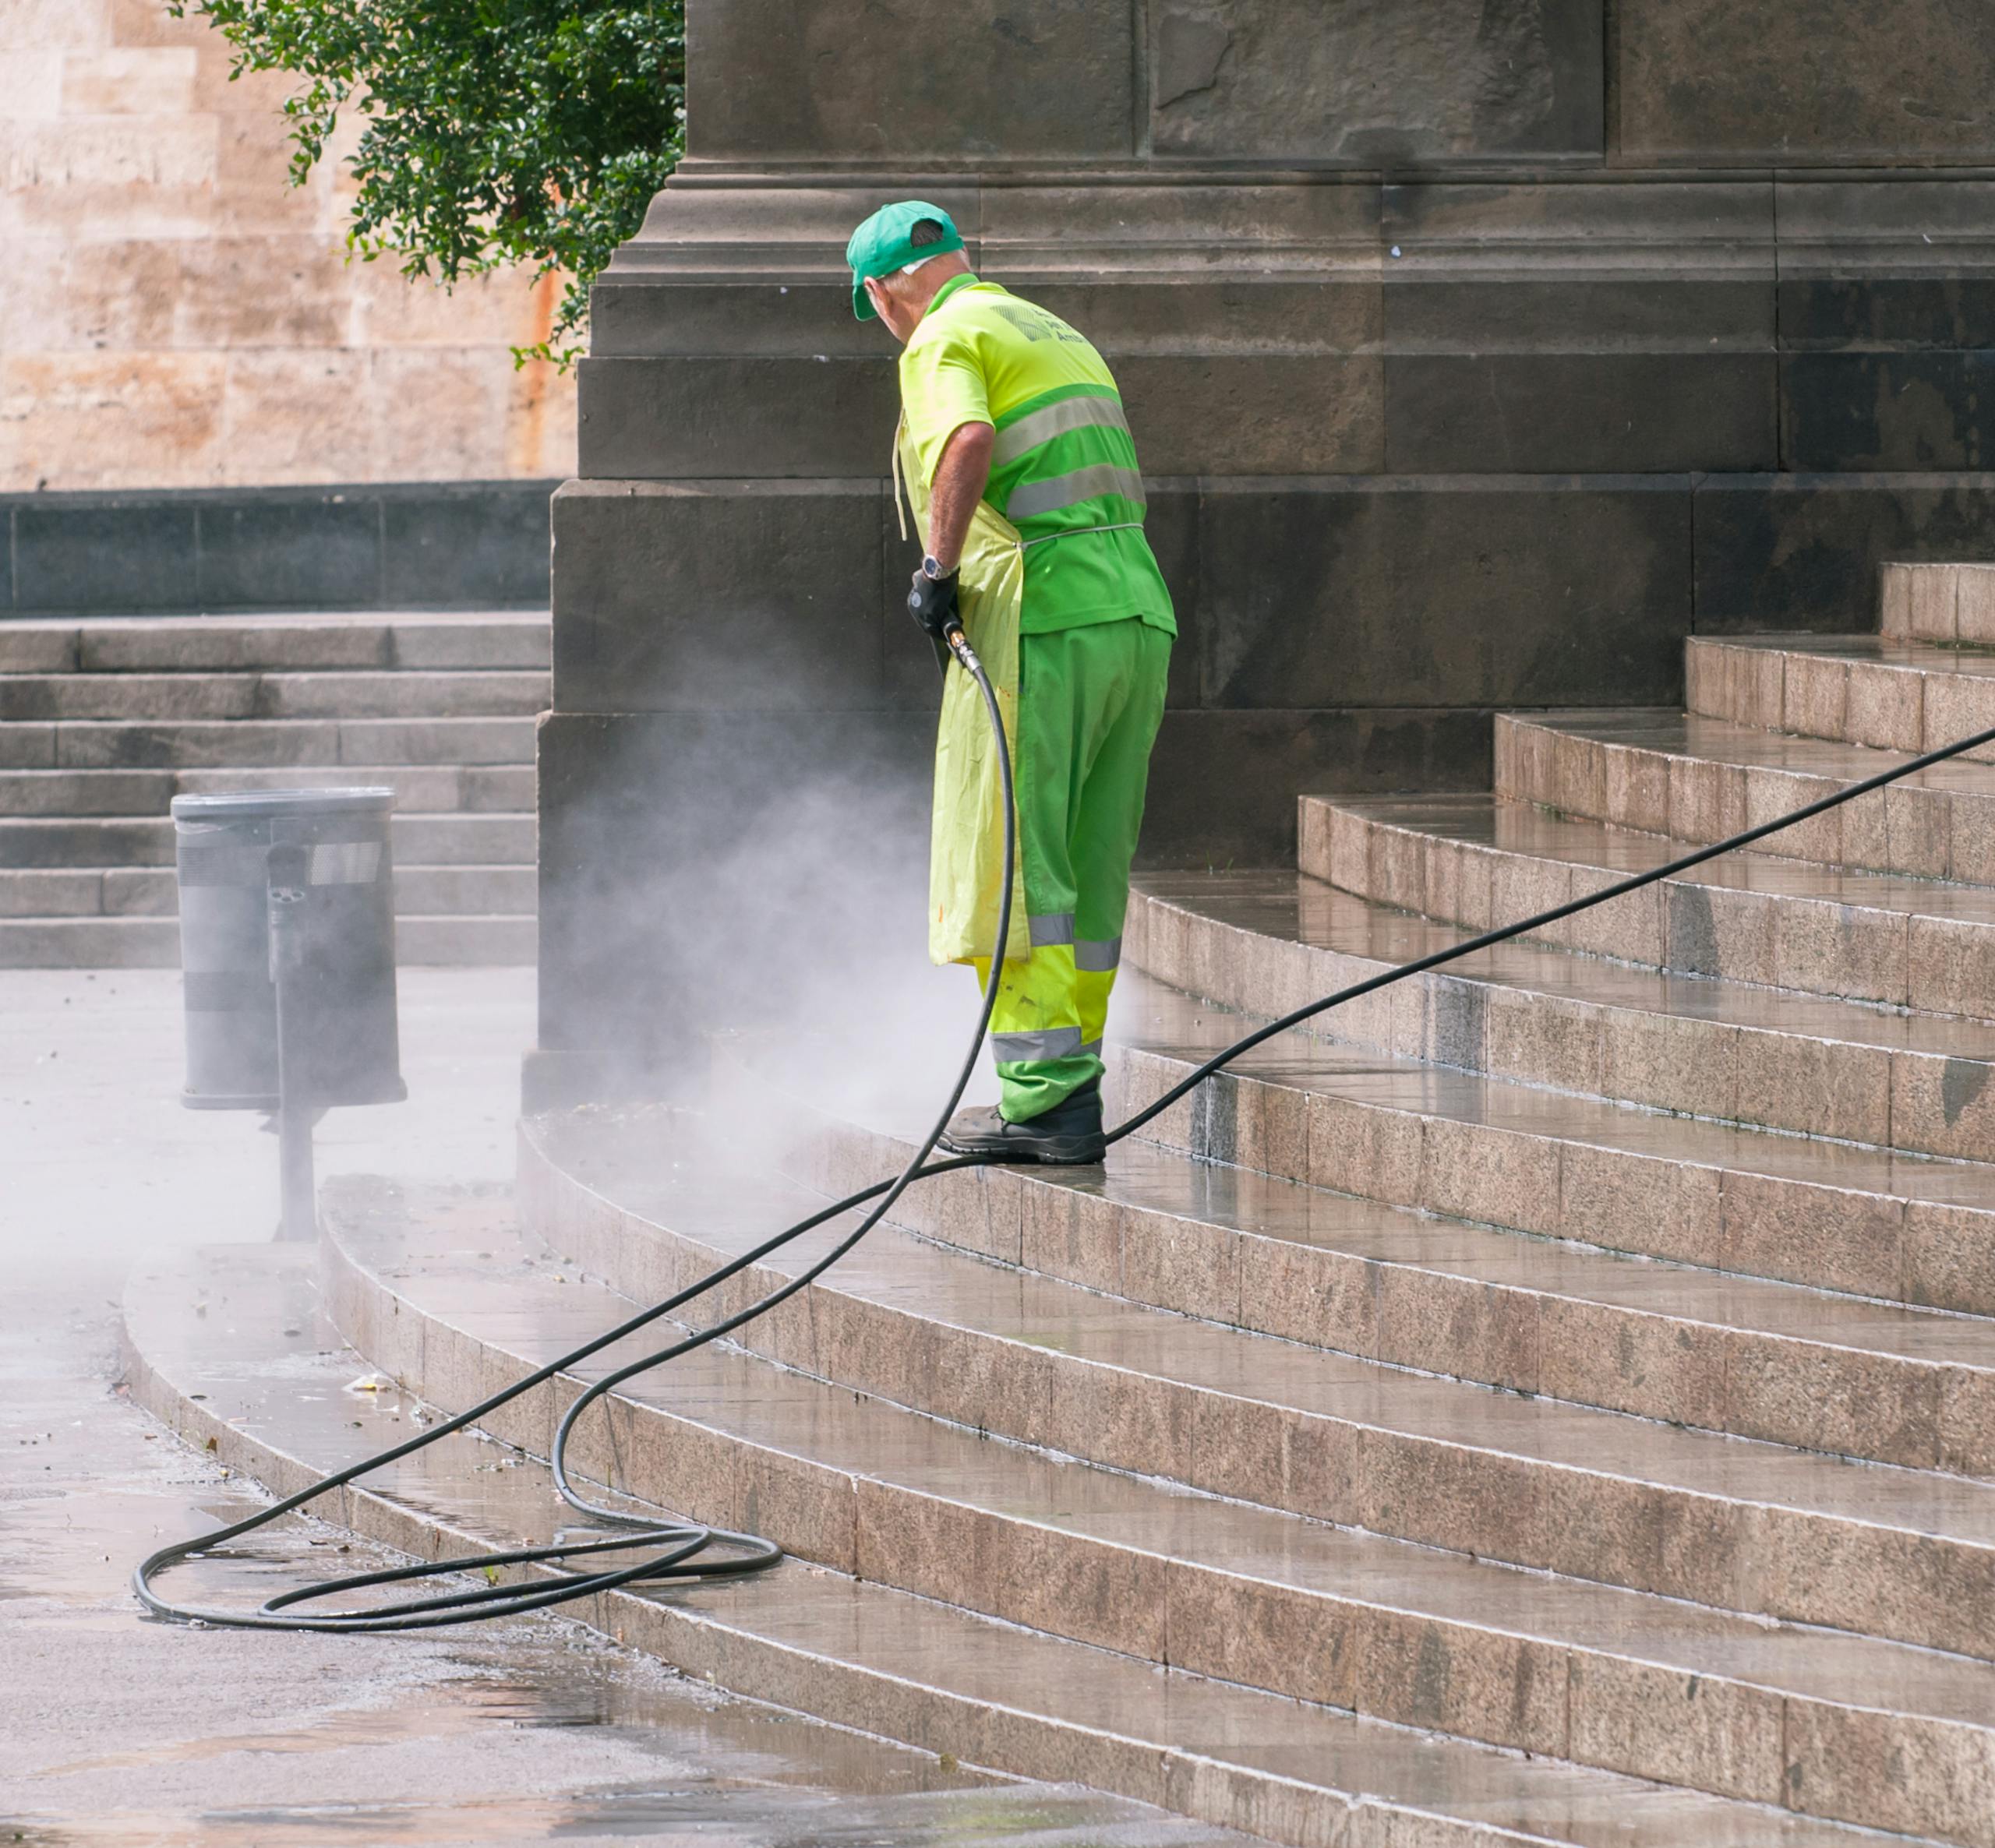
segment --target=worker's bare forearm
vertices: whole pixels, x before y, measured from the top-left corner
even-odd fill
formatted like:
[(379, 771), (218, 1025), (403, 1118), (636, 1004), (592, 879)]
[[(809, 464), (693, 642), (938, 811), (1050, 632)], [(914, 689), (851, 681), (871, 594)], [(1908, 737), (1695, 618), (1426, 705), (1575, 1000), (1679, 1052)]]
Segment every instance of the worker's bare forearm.
[(936, 472), (930, 496), (927, 550), (946, 573), (956, 570), (974, 513), (988, 480), (994, 437), (994, 428), (987, 423), (972, 422), (959, 425), (947, 443)]

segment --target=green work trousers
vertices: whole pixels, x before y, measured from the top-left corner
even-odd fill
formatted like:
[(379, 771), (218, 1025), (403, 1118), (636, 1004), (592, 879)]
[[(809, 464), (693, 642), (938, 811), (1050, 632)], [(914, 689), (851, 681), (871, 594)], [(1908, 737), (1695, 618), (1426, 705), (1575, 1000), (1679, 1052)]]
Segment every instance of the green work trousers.
[(1020, 850), (1031, 953), (1004, 962), (993, 1014), (991, 1042), (1002, 1088), (1001, 1112), (1008, 1121), (1023, 1122), (1050, 1109), (1102, 1074), (1101, 1043), (1128, 904), (1129, 873), (1142, 816), (1149, 756), (1163, 711), (1171, 637), (1135, 618), (1019, 637), (1015, 779)]

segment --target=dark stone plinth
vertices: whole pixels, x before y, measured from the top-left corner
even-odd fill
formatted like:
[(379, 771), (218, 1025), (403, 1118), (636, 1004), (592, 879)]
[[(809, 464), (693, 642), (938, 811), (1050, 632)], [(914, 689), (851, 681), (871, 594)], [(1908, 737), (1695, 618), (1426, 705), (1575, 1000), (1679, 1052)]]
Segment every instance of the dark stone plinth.
[(889, 671), (888, 625), (902, 654), (920, 639), (888, 594), (884, 531), (892, 515), (885, 482), (855, 481), (570, 484), (556, 497), (556, 708), (565, 712), (867, 710), (908, 703)]
[[(1995, 185), (1972, 166), (1995, 160), (1995, 11), (1960, 0), (1779, 5), (1713, 0), (1155, 0), (1145, 9), (933, 0), (689, 0), (690, 154), (595, 288), (591, 356), (583, 372), (582, 475), (556, 506), (556, 704), (543, 800), (552, 848), (542, 968), (548, 1036), (572, 1072), (672, 1038), (636, 1008), (598, 1004), (623, 971), (669, 1015), (659, 940), (625, 930), (630, 869), (592, 871), (584, 816), (602, 802), (773, 802), (772, 762), (810, 787), (847, 733), (911, 806), (877, 827), (917, 866), (934, 676), (896, 608), (911, 559), (885, 481), (895, 405), (891, 342), (850, 317), (842, 250), (853, 224), (886, 199), (929, 196), (955, 215), (973, 266), (1084, 327), (1118, 372), (1150, 485), (1150, 528), (1181, 623), (1142, 851), (1160, 862), (1280, 858), (1291, 846), (1294, 792), (1482, 785), (1492, 710), (1668, 702), (1680, 697), (1683, 640), (1699, 630), (1871, 626), (1878, 566), (1891, 557), (1995, 557), (1988, 404), (1995, 372)], [(692, 830), (655, 847), (690, 866), (736, 845)], [(684, 930), (727, 939), (703, 910)]]
[(0, 612), (21, 615), (126, 615), (390, 608), (546, 608), (549, 593), (547, 504), (556, 483), (526, 481), (291, 488), (47, 493), (0, 497)]
[(1386, 3), (1325, 9), (1318, 0), (1173, 0), (1149, 9), (1149, 143), (1159, 153), (1269, 161), (1343, 160), (1358, 165), (1498, 153), (1598, 154), (1602, 146), (1602, 10), (1598, 0), (1425, 0), (1417, 9)]
[(1876, 628), (1879, 566), (1888, 560), (1995, 560), (1995, 475), (1954, 474), (1852, 475), (1824, 474), (1707, 478), (1696, 495), (1697, 630), (1704, 633), (1786, 629), (1834, 633)]
[(64, 495), (15, 499), (8, 510), (13, 540), (12, 603), (16, 614), (76, 611), (175, 611), (200, 608), (196, 508), (192, 500), (143, 496)]
[(1751, 0), (1621, 0), (1615, 5), (1619, 147), (1624, 158), (1660, 157), (1714, 165), (1769, 160), (1850, 165), (1930, 160), (1986, 161), (1995, 150), (1995, 13), (1976, 0), (1811, 0), (1800, 5)]
[(1145, 861), (1158, 866), (1276, 865), (1293, 861), (1296, 843), (1296, 793), (1310, 789), (1379, 793), (1410, 789), (1474, 788), (1488, 782), (1493, 714), (1488, 708), (1448, 709), (1424, 706), (1402, 708), (1175, 711), (1167, 713), (1153, 756), (1143, 833)]
[(1771, 467), (1778, 463), (1778, 368), (1774, 354), (1582, 352), (1389, 355), (1385, 367), (1386, 463), (1393, 472), (1739, 470)]
[(892, 358), (877, 354), (863, 358), (821, 355), (701, 356), (669, 361), (605, 358), (581, 362), (577, 463), (584, 479), (764, 475), (779, 456), (785, 473), (814, 476), (881, 473), (887, 467), (898, 416), (898, 390)]
[(1131, 9), (1065, 0), (1050, 5), (995, 0), (815, 0), (803, 6), (697, 0), (687, 8), (688, 139), (705, 154), (763, 160), (920, 154), (992, 157), (1016, 148), (1069, 160), (1127, 153), (1132, 139)]
[(197, 560), (201, 601), (225, 608), (322, 608), (344, 587), (379, 587), (381, 563), (381, 504), (373, 496), (348, 498), (343, 496), (209, 505), (199, 510)]
[(1587, 704), (1609, 687), (1633, 704), (1668, 700), (1681, 686), (1681, 642), (1691, 627), (1691, 492), (1687, 478), (1457, 477), (1265, 483), (1242, 479), (1208, 485), (1200, 494), (1198, 620), (1202, 706), (1209, 709), (1442, 708)]

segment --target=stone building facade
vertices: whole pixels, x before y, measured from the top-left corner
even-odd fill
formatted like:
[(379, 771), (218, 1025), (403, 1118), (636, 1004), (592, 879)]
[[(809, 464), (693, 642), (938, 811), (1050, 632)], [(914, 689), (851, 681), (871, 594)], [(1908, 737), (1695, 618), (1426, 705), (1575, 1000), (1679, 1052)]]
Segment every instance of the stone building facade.
[(559, 478), (574, 465), (574, 383), (544, 365), (515, 370), (509, 348), (541, 337), (553, 308), (555, 284), (504, 274), (455, 291), (405, 281), (390, 263), (348, 263), (343, 242), (347, 198), (335, 152), (299, 189), (288, 185), (284, 77), (228, 79), (228, 47), (202, 20), (171, 19), (160, 0), (0, 0), (0, 492)]
[[(1493, 709), (1677, 700), (1685, 636), (1705, 631), (1870, 626), (1883, 559), (1995, 555), (1995, 492), (1982, 433), (1995, 436), (1995, 9), (1958, 0), (690, 0), (689, 159), (596, 290), (593, 353), (583, 368), (579, 477), (555, 501), (556, 710), (542, 734), (544, 1044), (581, 1054), (690, 1004), (671, 919), (641, 901), (647, 860), (697, 867), (754, 792), (873, 753), (920, 781), (934, 679), (890, 606), (906, 564), (885, 478), (895, 397), (889, 342), (850, 318), (841, 251), (850, 225), (884, 199), (931, 196), (956, 214), (978, 266), (1087, 328), (1118, 369), (1149, 484), (1151, 530), (1182, 615), (1171, 706), (1158, 753), (1144, 851), (1155, 859), (1274, 860), (1289, 848), (1298, 789), (1485, 786)], [(608, 817), (654, 847), (606, 870), (595, 849)], [(618, 977), (656, 989), (645, 1015)]]

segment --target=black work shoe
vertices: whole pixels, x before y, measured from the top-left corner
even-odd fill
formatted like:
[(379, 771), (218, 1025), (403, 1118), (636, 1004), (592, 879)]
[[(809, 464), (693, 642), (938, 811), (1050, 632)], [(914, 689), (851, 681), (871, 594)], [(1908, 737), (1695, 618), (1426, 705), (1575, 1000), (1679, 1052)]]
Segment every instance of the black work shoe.
[(1106, 1154), (1099, 1083), (1072, 1095), (1052, 1109), (1022, 1123), (1008, 1123), (995, 1108), (962, 1111), (952, 1119), (941, 1138), (941, 1147), (955, 1154), (980, 1155), (998, 1162), (1085, 1165), (1102, 1162)]

